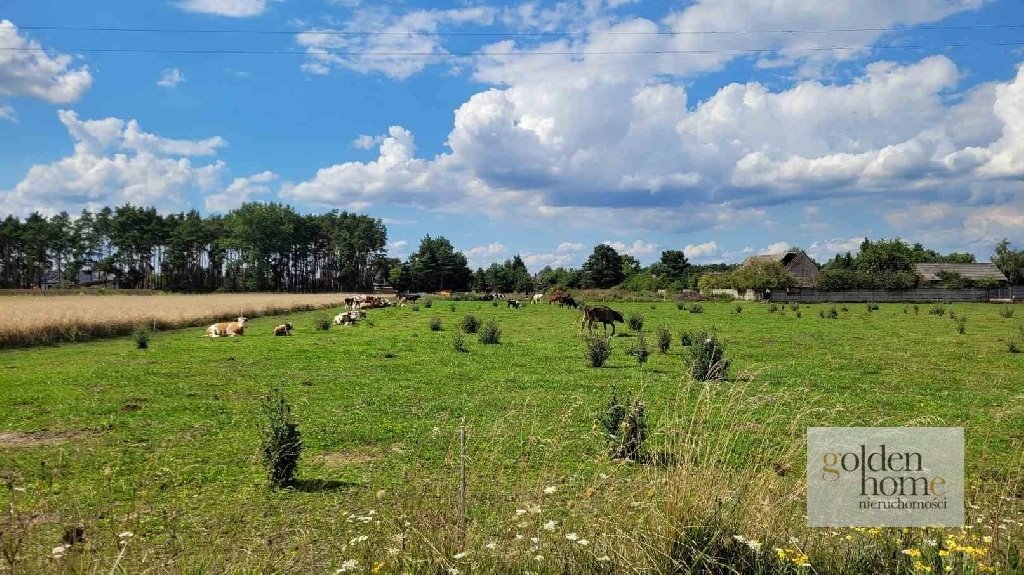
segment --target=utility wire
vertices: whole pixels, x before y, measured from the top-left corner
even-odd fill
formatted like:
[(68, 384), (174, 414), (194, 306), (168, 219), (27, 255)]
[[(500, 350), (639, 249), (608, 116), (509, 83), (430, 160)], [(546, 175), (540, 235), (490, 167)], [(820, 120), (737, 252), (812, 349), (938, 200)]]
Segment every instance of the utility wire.
[(498, 57), (521, 56), (614, 56), (651, 55), (727, 55), (793, 52), (850, 51), (869, 49), (896, 50), (937, 49), (963, 49), (967, 48), (1024, 46), (1024, 40), (1001, 42), (958, 44), (934, 44), (825, 46), (817, 47), (785, 47), (729, 50), (725, 49), (651, 50), (623, 51), (573, 51), (569, 50), (506, 52), (480, 52), (364, 51), (334, 51), (316, 46), (313, 51), (209, 49), (118, 48), (62, 47), (0, 47), (0, 52), (46, 52), (53, 51), (71, 53), (161, 54), (228, 55), (274, 55), (307, 56), (328, 55), (350, 57), (360, 56), (387, 57)]
[(884, 27), (856, 27), (821, 29), (770, 29), (651, 31), (597, 31), (527, 32), (482, 32), (396, 31), (344, 31), (329, 29), (290, 30), (272, 29), (199, 29), (81, 26), (39, 25), (18, 25), (17, 29), (43, 31), (107, 32), (130, 33), (275, 35), (295, 35), (299, 33), (340, 36), (405, 36), (530, 37), (568, 37), (608, 35), (615, 36), (735, 35), (778, 34), (818, 34), (868, 32), (899, 32), (925, 30), (933, 31), (1023, 29), (1024, 24), (1005, 23), (1007, 24), (894, 26)]

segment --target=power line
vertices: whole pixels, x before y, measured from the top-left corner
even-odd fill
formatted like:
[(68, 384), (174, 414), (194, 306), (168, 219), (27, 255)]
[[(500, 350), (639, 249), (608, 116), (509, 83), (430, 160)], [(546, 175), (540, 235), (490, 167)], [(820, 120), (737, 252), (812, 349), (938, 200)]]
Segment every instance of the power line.
[(991, 30), (1006, 29), (1023, 29), (1024, 24), (1002, 24), (962, 25), (936, 25), (834, 28), (826, 29), (769, 29), (654, 31), (608, 31), (516, 32), (450, 32), (409, 30), (405, 31), (347, 31), (328, 29), (291, 30), (271, 29), (200, 29), (121, 27), (38, 25), (21, 25), (16, 27), (21, 30), (92, 32), (188, 34), (292, 35), (300, 33), (333, 36), (411, 36), (450, 37), (544, 37), (613, 36), (740, 35), (773, 34), (817, 34), (871, 32), (898, 32), (924, 30), (935, 31)]
[(307, 56), (327, 55), (349, 57), (361, 56), (398, 57), (499, 57), (522, 56), (612, 56), (651, 55), (728, 55), (794, 52), (852, 51), (870, 49), (903, 50), (932, 49), (963, 49), (968, 48), (1024, 46), (1024, 41), (997, 42), (961, 44), (938, 44), (876, 45), (846, 45), (810, 47), (785, 47), (729, 50), (725, 49), (653, 50), (621, 51), (573, 51), (569, 50), (506, 52), (458, 52), (374, 51), (334, 51), (318, 48), (316, 52), (273, 50), (124, 48), (42, 47), (0, 47), (0, 51), (13, 52), (44, 52), (52, 51), (74, 53), (162, 54), (197, 55), (274, 55)]

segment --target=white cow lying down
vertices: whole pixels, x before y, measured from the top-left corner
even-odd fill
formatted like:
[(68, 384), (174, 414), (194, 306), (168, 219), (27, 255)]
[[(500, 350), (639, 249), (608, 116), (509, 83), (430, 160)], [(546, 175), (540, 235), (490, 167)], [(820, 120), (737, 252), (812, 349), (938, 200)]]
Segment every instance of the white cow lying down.
[(342, 325), (353, 324), (358, 320), (366, 317), (366, 312), (358, 309), (340, 313), (336, 315), (333, 321), (334, 325)]
[(247, 318), (243, 317), (238, 317), (236, 322), (228, 322), (216, 323), (207, 328), (204, 337), (214, 337), (244, 335), (244, 328)]

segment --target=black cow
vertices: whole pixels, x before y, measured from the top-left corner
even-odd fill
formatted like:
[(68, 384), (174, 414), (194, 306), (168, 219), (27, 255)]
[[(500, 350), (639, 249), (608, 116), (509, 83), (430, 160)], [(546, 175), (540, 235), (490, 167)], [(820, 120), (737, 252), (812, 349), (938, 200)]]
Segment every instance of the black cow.
[(583, 306), (583, 320), (581, 323), (581, 332), (583, 328), (583, 325), (587, 325), (589, 330), (592, 331), (594, 322), (601, 322), (606, 333), (609, 323), (612, 327), (612, 336), (615, 336), (615, 322), (625, 323), (624, 317), (621, 313), (606, 306)]
[(521, 308), (522, 304), (519, 300), (512, 299), (508, 299), (510, 300), (507, 300), (507, 304), (508, 308), (519, 309)]

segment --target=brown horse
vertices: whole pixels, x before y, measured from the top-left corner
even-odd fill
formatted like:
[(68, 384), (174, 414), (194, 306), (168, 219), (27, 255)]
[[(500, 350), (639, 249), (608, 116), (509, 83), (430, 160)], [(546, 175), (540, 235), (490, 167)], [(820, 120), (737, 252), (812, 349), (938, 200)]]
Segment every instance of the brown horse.
[(615, 336), (615, 322), (625, 323), (623, 315), (619, 312), (612, 309), (606, 306), (583, 306), (583, 320), (581, 323), (581, 332), (584, 325), (587, 325), (589, 330), (592, 331), (594, 322), (602, 322), (606, 334), (609, 323), (612, 327), (612, 336)]

